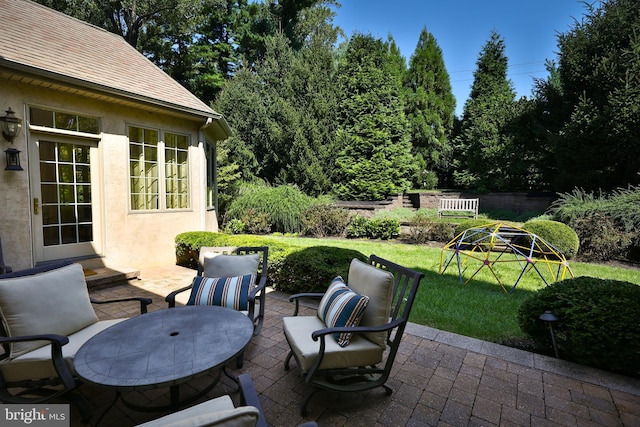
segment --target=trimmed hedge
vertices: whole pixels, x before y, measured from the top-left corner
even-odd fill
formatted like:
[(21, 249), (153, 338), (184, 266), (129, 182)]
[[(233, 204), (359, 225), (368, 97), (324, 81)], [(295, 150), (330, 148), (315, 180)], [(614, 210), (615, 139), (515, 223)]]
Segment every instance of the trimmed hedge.
[(537, 235), (563, 254), (568, 259), (575, 257), (578, 252), (580, 242), (577, 233), (569, 226), (561, 222), (550, 220), (530, 220), (523, 225), (522, 229)]
[(341, 248), (321, 246), (316, 246), (290, 252), (282, 261), (274, 277), (275, 287), (279, 290), (290, 293), (309, 292), (325, 292), (332, 279), (339, 275), (347, 282), (349, 267), (352, 259), (356, 258), (366, 262), (368, 257), (356, 250)]
[(176, 254), (176, 264), (197, 270), (197, 265), (200, 248), (204, 246), (269, 246), (268, 263), (268, 284), (278, 290), (291, 293), (306, 292), (324, 292), (335, 275), (341, 275), (347, 280), (349, 265), (353, 257), (366, 262), (369, 257), (356, 250), (320, 246), (308, 248), (282, 243), (265, 236), (243, 235), (231, 235), (222, 233), (206, 232), (186, 232), (176, 236), (175, 240)]
[(547, 310), (551, 310), (559, 319), (554, 329), (560, 357), (570, 361), (632, 376), (640, 376), (640, 292), (640, 286), (628, 282), (602, 279), (584, 276), (557, 282), (543, 289), (522, 304), (519, 310), (518, 319), (521, 330), (531, 337), (539, 348), (552, 355), (552, 344), (548, 325), (540, 320), (539, 316)]

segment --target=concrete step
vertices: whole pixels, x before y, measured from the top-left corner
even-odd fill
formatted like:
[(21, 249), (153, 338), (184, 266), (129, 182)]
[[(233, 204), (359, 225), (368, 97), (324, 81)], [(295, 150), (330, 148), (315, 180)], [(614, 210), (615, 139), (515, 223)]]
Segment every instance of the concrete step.
[(85, 279), (90, 290), (100, 289), (121, 284), (126, 281), (139, 278), (140, 270), (129, 267), (123, 267), (105, 266), (101, 259), (97, 258), (85, 260), (79, 261), (85, 272)]

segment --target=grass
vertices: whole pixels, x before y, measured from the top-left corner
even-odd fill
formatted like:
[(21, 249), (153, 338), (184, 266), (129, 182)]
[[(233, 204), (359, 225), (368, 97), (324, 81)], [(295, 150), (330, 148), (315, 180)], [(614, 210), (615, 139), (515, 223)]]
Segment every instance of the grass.
[[(425, 274), (410, 318), (412, 322), (463, 335), (494, 342), (502, 342), (509, 339), (525, 337), (518, 325), (517, 315), (520, 304), (544, 286), (544, 282), (535, 274), (531, 272), (525, 274), (512, 294), (505, 293), (489, 270), (484, 267), (466, 286), (460, 283), (456, 266), (451, 265), (443, 275), (439, 273), (442, 249), (421, 245), (365, 240), (322, 239), (279, 236), (273, 238), (307, 247), (321, 245), (352, 249), (359, 251), (366, 255), (374, 254), (419, 271)], [(575, 276), (588, 276), (626, 281), (640, 285), (640, 274), (635, 270), (593, 264), (569, 262)], [(514, 263), (502, 263), (495, 268), (506, 288), (510, 289), (520, 273), (520, 268)], [(469, 266), (463, 277), (468, 277), (477, 267)]]

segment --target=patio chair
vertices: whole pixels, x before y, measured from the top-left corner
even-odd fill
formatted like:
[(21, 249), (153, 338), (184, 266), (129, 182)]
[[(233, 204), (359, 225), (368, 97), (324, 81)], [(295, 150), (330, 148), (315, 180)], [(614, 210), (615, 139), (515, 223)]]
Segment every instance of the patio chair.
[[(267, 423), (253, 383), (248, 374), (240, 374), (238, 378), (240, 390), (240, 406), (235, 407), (229, 395), (225, 395), (173, 413), (137, 426), (139, 427), (163, 427), (190, 426), (194, 427), (203, 426), (267, 427)], [(300, 426), (308, 427), (317, 426), (316, 422), (309, 422)]]
[[(301, 415), (306, 417), (308, 401), (320, 389), (344, 392), (361, 391), (383, 386), (388, 396), (393, 392), (386, 384), (423, 274), (371, 254), (367, 263), (355, 259), (351, 262), (346, 287), (340, 278), (335, 278), (325, 293), (305, 293), (292, 295), (289, 300), (295, 302), (294, 316), (283, 318), (283, 330), (291, 351), (285, 359), (285, 369), (289, 370), (290, 362), (293, 357), (302, 376), (312, 387), (305, 397), (301, 406)], [(316, 316), (298, 316), (300, 301), (305, 298), (320, 298)]]
[(74, 391), (80, 383), (73, 370), (73, 359), (78, 349), (91, 337), (123, 319), (99, 321), (91, 303), (109, 303), (129, 301), (139, 302), (141, 313), (146, 313), (151, 298), (128, 298), (106, 301), (98, 301), (90, 298), (82, 266), (66, 261), (11, 273), (0, 279), (0, 343), (4, 351), (0, 356), (0, 400), (6, 403), (27, 404), (37, 404), (59, 399), (69, 401), (77, 405), (84, 421), (88, 421), (92, 414), (86, 401)]
[[(200, 250), (197, 275), (191, 284), (170, 293), (165, 299), (170, 308), (175, 307), (177, 294), (187, 291), (192, 291), (185, 305), (222, 305), (245, 312), (254, 323), (254, 335), (258, 335), (263, 325), (265, 309), (267, 276), (268, 270), (268, 246), (259, 247), (202, 247)], [(235, 291), (244, 290), (246, 286), (247, 292), (240, 293)], [(223, 290), (228, 297), (221, 297)]]

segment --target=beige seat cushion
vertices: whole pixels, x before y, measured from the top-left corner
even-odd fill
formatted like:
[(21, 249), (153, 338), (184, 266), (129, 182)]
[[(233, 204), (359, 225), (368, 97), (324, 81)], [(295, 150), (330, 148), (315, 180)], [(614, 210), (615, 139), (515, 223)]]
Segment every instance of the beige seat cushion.
[[(367, 307), (360, 322), (360, 326), (378, 326), (388, 323), (391, 310), (393, 285), (394, 278), (392, 273), (385, 271), (356, 259), (351, 261), (348, 277), (348, 286), (356, 292), (369, 297), (369, 302)], [(386, 345), (387, 332), (378, 332), (374, 333), (367, 333), (367, 337), (384, 349)]]
[(219, 254), (203, 250), (201, 258), (202, 258), (203, 274), (206, 277), (232, 277), (241, 276), (247, 274), (257, 274), (260, 258), (260, 254), (239, 255), (231, 255)]
[[(325, 338), (326, 345), (324, 358), (320, 368), (322, 369), (374, 365), (380, 362), (383, 356), (383, 348), (367, 339), (362, 335), (354, 335), (347, 347), (340, 347), (333, 337), (329, 336)], [(283, 329), (292, 351), (295, 353), (303, 371), (308, 371), (318, 357), (320, 341), (314, 341), (311, 336), (314, 331), (326, 328), (322, 321), (315, 316), (295, 316), (283, 318)]]
[[(0, 361), (0, 370), (5, 381), (13, 382), (31, 379), (35, 379), (56, 378), (57, 374), (51, 361), (51, 349), (49, 344), (48, 344), (13, 359), (7, 359)], [(78, 350), (85, 342), (98, 333), (107, 328), (126, 319), (115, 319), (96, 322), (77, 332), (68, 336), (70, 342), (62, 347), (63, 356), (69, 368), (73, 371), (73, 360)]]
[[(97, 322), (98, 319), (91, 304), (81, 264), (72, 264), (67, 266), (35, 275), (4, 279), (0, 280), (0, 314), (7, 333), (10, 337), (27, 335), (50, 334), (69, 335)], [(37, 342), (13, 343), (11, 347), (10, 357), (14, 358), (47, 344), (39, 341)]]
[(214, 426), (237, 427), (252, 427), (257, 424), (259, 413), (258, 409), (252, 406), (246, 406), (235, 408), (231, 399), (228, 395), (225, 395), (165, 416), (155, 420), (139, 425), (139, 427), (191, 427)]

